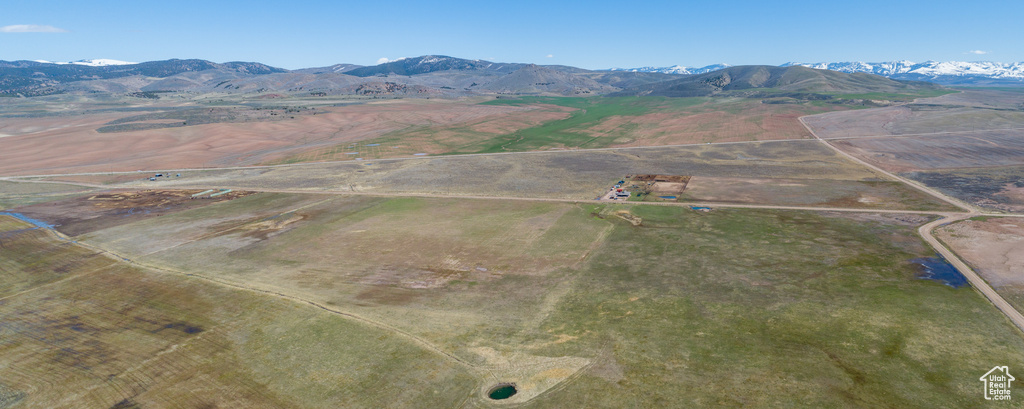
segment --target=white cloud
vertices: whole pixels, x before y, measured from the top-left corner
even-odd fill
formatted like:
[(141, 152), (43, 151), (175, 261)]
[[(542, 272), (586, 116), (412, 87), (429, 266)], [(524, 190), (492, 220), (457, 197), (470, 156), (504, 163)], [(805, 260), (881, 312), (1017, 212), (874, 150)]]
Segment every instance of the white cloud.
[(377, 60), (377, 65), (386, 63), (390, 61), (388, 58), (384, 57), (381, 58)]
[(554, 57), (553, 54), (549, 54), (545, 57), (548, 58), (552, 58)]
[(0, 33), (63, 33), (69, 31), (49, 25), (9, 25), (7, 26), (0, 27)]
[(988, 51), (978, 50), (970, 50), (972, 51), (968, 51), (967, 54), (971, 54), (980, 55), (988, 54)]

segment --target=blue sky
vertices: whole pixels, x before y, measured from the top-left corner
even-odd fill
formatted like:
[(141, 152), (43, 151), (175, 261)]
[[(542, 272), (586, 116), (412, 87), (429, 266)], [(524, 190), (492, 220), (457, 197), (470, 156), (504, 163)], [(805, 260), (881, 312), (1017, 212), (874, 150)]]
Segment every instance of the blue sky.
[(1006, 62), (1024, 61), (1019, 25), (1024, 17), (1024, 2), (974, 0), (951, 7), (935, 1), (902, 0), (846, 2), (812, 1), (646, 1), (458, 1), (434, 2), (391, 0), (386, 2), (308, 1), (299, 2), (227, 1), (33, 1), (6, 2), (0, 13), (0, 60), (38, 59), (60, 61), (94, 58), (145, 61), (178, 58), (199, 58), (215, 61), (257, 61), (289, 69), (344, 63), (371, 65), (381, 59), (436, 54), (497, 61), (571, 65), (591, 69), (615, 67), (728, 64), (780, 64), (786, 62), (925, 60), (993, 61)]

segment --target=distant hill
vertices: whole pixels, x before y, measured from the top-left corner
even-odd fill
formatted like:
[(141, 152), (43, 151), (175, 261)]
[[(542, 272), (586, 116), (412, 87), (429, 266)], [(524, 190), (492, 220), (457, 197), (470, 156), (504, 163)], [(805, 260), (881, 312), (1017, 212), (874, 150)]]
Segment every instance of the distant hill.
[(360, 77), (365, 77), (383, 75), (398, 75), (409, 76), (450, 70), (471, 71), (480, 71), (485, 70), (503, 73), (509, 73), (522, 68), (525, 64), (513, 64), (497, 63), (481, 60), (470, 60), (438, 55), (429, 55), (413, 58), (406, 58), (377, 65), (358, 68), (346, 72), (347, 74)]
[(485, 84), (480, 88), (498, 93), (507, 94), (543, 94), (576, 95), (582, 96), (603, 94), (617, 90), (617, 88), (599, 83), (589, 78), (530, 64)]
[(709, 66), (698, 69), (670, 66), (669, 73), (646, 69), (593, 71), (570, 66), (491, 62), (436, 55), (427, 55), (368, 66), (337, 64), (325, 67), (287, 70), (255, 62), (231, 62), (219, 63), (198, 59), (179, 59), (134, 63), (112, 60), (85, 60), (69, 63), (54, 63), (38, 61), (0, 61), (0, 96), (36, 96), (63, 93), (116, 93), (134, 96), (142, 93), (148, 98), (160, 98), (163, 92), (217, 93), (240, 94), (282, 93), (311, 96), (344, 95), (364, 95), (382, 98), (407, 96), (444, 97), (503, 94), (522, 95), (630, 95), (701, 96), (725, 94), (752, 97), (757, 93), (830, 93), (903, 92), (935, 86), (895, 80), (865, 73), (850, 73), (813, 69), (797, 65), (786, 67), (762, 66)]
[(613, 87), (622, 89), (635, 87), (637, 86), (680, 78), (680, 75), (651, 72), (625, 71), (587, 71), (575, 74), (577, 75), (592, 79), (597, 82)]
[(211, 70), (221, 70), (246, 75), (261, 75), (288, 71), (254, 62), (229, 62), (221, 64), (199, 59), (171, 60), (145, 62), (136, 64), (99, 65), (63, 64), (29, 61), (0, 61), (0, 93), (30, 95), (43, 95), (62, 91), (61, 85), (73, 82), (138, 76), (164, 78), (184, 73)]
[(129, 62), (117, 60), (109, 59), (84, 59), (82, 60), (73, 61), (69, 62), (54, 62), (39, 60), (34, 61), (37, 62), (42, 63), (63, 64), (70, 64), (92, 66), (126, 65), (137, 64), (136, 62)]
[[(500, 93), (507, 94), (594, 95), (617, 91), (620, 87), (608, 84), (623, 82), (608, 75), (587, 76), (593, 71), (567, 66), (540, 66), (516, 63), (498, 63), (481, 60), (472, 60), (436, 55), (402, 59), (372, 66), (344, 64), (290, 71), (252, 62), (236, 62), (216, 63), (204, 60), (192, 59), (129, 63), (111, 60), (84, 60), (72, 63), (53, 63), (42, 61), (0, 61), (0, 94), (30, 96), (69, 92), (104, 92), (134, 94), (141, 92), (258, 93), (272, 92), (301, 93), (312, 95), (335, 95), (350, 94), (382, 97), (393, 96), (456, 96)], [(629, 85), (645, 82), (627, 81)]]
[(727, 68), (732, 66), (728, 64), (715, 64), (702, 67), (688, 67), (677, 65), (666, 67), (650, 67), (652, 66), (633, 68), (612, 68), (604, 71), (623, 72), (655, 73), (687, 75), (700, 74)]
[(809, 68), (800, 66), (783, 67), (767, 66), (736, 66), (697, 75), (685, 76), (681, 78), (629, 88), (612, 95), (646, 95), (678, 97), (710, 96), (725, 93), (769, 89), (799, 93), (858, 93), (881, 92), (894, 93), (941, 88), (933, 84), (918, 82), (899, 81), (871, 74), (859, 73), (850, 74)]
[(922, 63), (915, 63), (908, 61), (894, 61), (879, 63), (847, 62), (831, 63), (787, 63), (782, 66), (793, 66), (797, 65), (828, 70), (851, 73), (861, 72), (885, 76), (889, 78), (932, 82), (949, 85), (1024, 85), (1024, 62), (1009, 63), (983, 62), (941, 62), (929, 61)]
[(311, 74), (338, 73), (344, 73), (356, 69), (365, 67), (361, 65), (341, 63), (343, 64), (337, 64), (326, 67), (320, 67), (306, 68), (294, 70), (292, 72)]
[[(929, 61), (918, 63), (903, 60), (897, 61), (866, 63), (862, 62), (827, 62), (813, 63), (791, 62), (780, 65), (780, 67), (799, 66), (849, 73), (868, 73), (901, 80), (924, 81), (947, 85), (999, 85), (1020, 86), (1024, 85), (1024, 62), (1005, 63), (991, 62), (969, 62), (949, 61), (945, 62)], [(695, 69), (682, 66), (660, 67), (616, 68), (600, 71), (666, 73), (673, 74), (700, 74), (728, 67), (725, 63)]]

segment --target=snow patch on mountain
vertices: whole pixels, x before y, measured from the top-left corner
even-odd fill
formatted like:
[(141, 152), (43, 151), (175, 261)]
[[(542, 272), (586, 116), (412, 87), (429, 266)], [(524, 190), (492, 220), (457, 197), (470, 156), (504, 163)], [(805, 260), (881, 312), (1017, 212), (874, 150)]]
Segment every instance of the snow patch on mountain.
[[(849, 73), (869, 73), (898, 79), (931, 81), (943, 83), (961, 83), (965, 81), (982, 80), (1024, 81), (1024, 62), (1007, 63), (989, 62), (962, 62), (956, 61), (944, 62), (928, 61), (920, 63), (903, 60), (897, 61), (871, 63), (859, 62), (827, 62), (811, 63), (791, 62), (780, 65), (781, 67), (798, 66)], [(728, 64), (717, 64), (699, 68), (694, 68), (677, 65), (666, 67), (612, 68), (607, 71), (646, 72), (692, 75), (704, 73), (728, 67)]]
[(103, 66), (128, 65), (138, 64), (139, 63), (108, 59), (85, 59), (69, 62), (54, 62), (43, 60), (34, 60), (35, 62), (44, 63), (63, 65), (71, 64), (76, 65), (92, 66), (96, 67)]
[(896, 61), (892, 62), (873, 63), (855, 62), (823, 63), (802, 63), (790, 62), (781, 66), (801, 66), (850, 73), (862, 72), (886, 76), (894, 76), (902, 78), (936, 79), (942, 77), (977, 77), (997, 79), (1009, 79), (1024, 80), (1024, 63), (972, 62), (962, 62), (956, 61), (944, 62), (928, 61), (921, 63), (915, 63), (908, 61)]
[(703, 67), (688, 67), (677, 65), (669, 67), (654, 67), (624, 68), (612, 68), (607, 71), (641, 72), (648, 72), (674, 74), (690, 75), (695, 74), (700, 74), (726, 68), (730, 67), (732, 65), (724, 64), (716, 64)]

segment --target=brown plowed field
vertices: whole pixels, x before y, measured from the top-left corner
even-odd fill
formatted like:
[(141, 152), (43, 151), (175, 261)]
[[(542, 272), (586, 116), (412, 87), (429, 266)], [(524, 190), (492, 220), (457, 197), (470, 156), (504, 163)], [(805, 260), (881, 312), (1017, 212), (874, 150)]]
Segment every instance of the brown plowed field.
[(1020, 165), (1024, 164), (1024, 130), (995, 130), (991, 131), (918, 136), (832, 140), (832, 144), (842, 149), (889, 171), (902, 172), (918, 170)]
[[(586, 131), (596, 137), (627, 126), (635, 126), (631, 140), (641, 139), (643, 145), (651, 146), (702, 143), (811, 138), (810, 134), (796, 118), (808, 114), (806, 107), (800, 106), (794, 108), (751, 102), (750, 108), (739, 112), (714, 111), (689, 114), (682, 114), (678, 112), (661, 112), (629, 117), (625, 116), (613, 116)], [(613, 145), (613, 147), (636, 146), (635, 142)]]
[(833, 112), (805, 117), (804, 120), (815, 132), (821, 139), (863, 136), (878, 136), (893, 135), (891, 128), (898, 121), (905, 120), (911, 116), (911, 109), (901, 106), (879, 108), (863, 110)]
[(908, 135), (957, 132), (974, 132), (990, 130), (1007, 130), (1024, 128), (1024, 93), (1003, 93), (987, 91), (968, 91), (961, 94), (952, 94), (934, 98), (920, 99), (909, 105), (851, 111), (833, 112), (803, 118), (818, 136), (825, 139), (873, 136)]
[[(538, 126), (547, 122), (568, 118), (572, 108), (543, 104), (536, 105), (518, 106), (519, 110), (497, 114), (466, 117), (444, 121), (408, 122), (408, 125), (369, 140), (361, 138), (362, 144), (354, 140), (316, 148), (307, 149), (268, 161), (264, 164), (350, 160), (357, 158), (377, 159), (409, 156), (419, 154), (440, 154), (450, 152), (461, 147), (499, 136), (512, 133), (518, 130)], [(488, 105), (463, 105), (470, 112)]]
[[(507, 117), (537, 109), (536, 107), (490, 106), (459, 102), (403, 101), (327, 108), (324, 114), (297, 116), (293, 119), (271, 122), (217, 123), (182, 127), (110, 133), (98, 133), (96, 129), (117, 118), (131, 116), (131, 113), (105, 113), (71, 117), (12, 118), (4, 120), (0, 133), (8, 136), (0, 137), (0, 175), (14, 175), (109, 171), (147, 169), (248, 165), (283, 159), (302, 151), (372, 138), (410, 127), (490, 121), (502, 123)], [(530, 126), (529, 122), (511, 120), (506, 127)]]
[(1024, 212), (1024, 167), (1020, 166), (1007, 166), (1009, 167), (957, 168), (910, 172), (903, 173), (902, 176), (915, 180), (949, 195), (974, 205), (1003, 212)]

